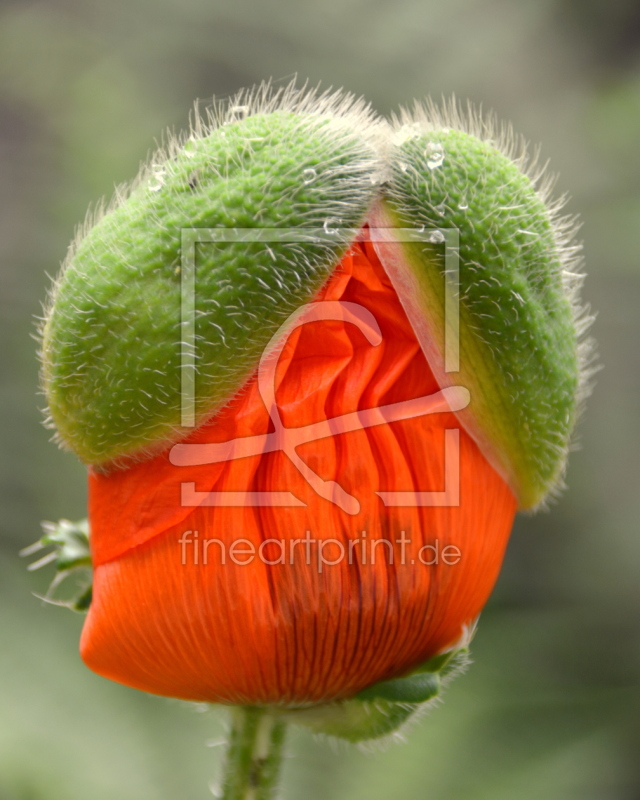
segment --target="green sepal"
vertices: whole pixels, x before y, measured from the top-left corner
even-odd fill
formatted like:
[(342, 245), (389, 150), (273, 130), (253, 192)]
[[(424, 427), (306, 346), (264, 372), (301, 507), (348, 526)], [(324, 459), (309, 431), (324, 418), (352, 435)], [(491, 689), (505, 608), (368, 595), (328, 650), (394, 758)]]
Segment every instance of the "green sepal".
[(302, 709), (291, 709), (278, 712), (289, 722), (300, 725), (316, 733), (345, 740), (354, 743), (380, 738), (395, 732), (417, 712), (426, 709), (441, 693), (444, 685), (456, 674), (463, 670), (469, 663), (468, 649), (464, 647), (434, 657), (407, 675), (388, 681), (383, 681), (366, 688), (352, 698), (334, 703)]
[(39, 541), (43, 546), (54, 545), (56, 554), (55, 565), (58, 572), (81, 567), (92, 566), (89, 541), (89, 526), (88, 519), (72, 522), (64, 518), (55, 523), (46, 522), (42, 523), (44, 534)]
[(417, 705), (400, 704), (383, 700), (371, 701), (352, 700), (301, 710), (291, 710), (280, 713), (285, 721), (304, 727), (314, 733), (355, 743), (382, 738), (396, 731), (407, 722), (417, 709)]
[(356, 697), (361, 700), (374, 700), (378, 699), (396, 702), (409, 703), (420, 703), (428, 701), (439, 694), (441, 688), (439, 674), (431, 672), (426, 672), (421, 674), (391, 681), (383, 682), (360, 692)]
[[(29, 571), (37, 570), (51, 563), (55, 565), (56, 573), (47, 592), (42, 599), (53, 604), (63, 606), (78, 612), (86, 612), (91, 604), (93, 585), (92, 563), (89, 540), (89, 524), (87, 519), (74, 522), (62, 518), (57, 523), (47, 522), (42, 523), (44, 534), (38, 541), (22, 550), (19, 555), (30, 556), (52, 545), (54, 549), (28, 566)], [(69, 599), (61, 599), (55, 596), (58, 587), (71, 576), (76, 578), (75, 592)]]
[[(194, 419), (186, 425), (201, 424), (234, 395), (254, 370), (269, 339), (295, 310), (311, 300), (331, 273), (361, 225), (379, 184), (379, 158), (369, 138), (370, 122), (362, 106), (347, 110), (339, 106), (322, 113), (282, 109), (236, 118), (181, 143), (174, 142), (145, 169), (130, 193), (99, 219), (73, 247), (53, 294), (42, 333), (42, 376), (51, 419), (60, 443), (76, 452), (83, 461), (97, 465), (153, 454), (190, 431), (183, 423), (182, 366), (182, 229), (240, 230), (239, 241), (197, 243), (195, 257), (195, 326)], [(311, 230), (302, 241), (246, 241), (245, 229)]]
[[(461, 130), (435, 127), (420, 120), (397, 129), (392, 158), (392, 179), (385, 188), (386, 199), (382, 207), (388, 225), (423, 230), (422, 240), (395, 244), (401, 256), (386, 260), (396, 264), (395, 286), (416, 328), (428, 326), (427, 354), (440, 385), (462, 384), (471, 392), (471, 404), (458, 416), (492, 462), (510, 484), (523, 509), (537, 506), (561, 481), (581, 393), (579, 348), (574, 291), (577, 276), (571, 274), (576, 248), (566, 245), (567, 234), (533, 180), (521, 168), (522, 158), (514, 160), (491, 141)], [(444, 372), (445, 298), (444, 228), (459, 231), (459, 371)]]
[(356, 698), (360, 700), (386, 700), (396, 702), (417, 704), (426, 702), (440, 694), (442, 687), (442, 679), (453, 674), (463, 667), (468, 662), (468, 650), (464, 648), (439, 655), (429, 660), (406, 676), (375, 684), (357, 694)]

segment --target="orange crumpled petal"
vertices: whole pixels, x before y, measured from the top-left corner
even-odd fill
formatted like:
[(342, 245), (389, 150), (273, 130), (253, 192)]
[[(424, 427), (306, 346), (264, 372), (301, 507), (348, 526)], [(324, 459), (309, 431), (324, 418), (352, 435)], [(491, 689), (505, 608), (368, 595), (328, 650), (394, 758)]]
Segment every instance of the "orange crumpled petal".
[[(149, 692), (192, 700), (241, 704), (308, 704), (348, 697), (372, 683), (398, 675), (455, 643), (481, 611), (497, 578), (516, 509), (516, 499), (464, 430), (460, 430), (460, 502), (458, 506), (385, 507), (375, 491), (442, 491), (445, 483), (444, 430), (460, 428), (454, 413), (446, 412), (416, 417), (312, 441), (297, 447), (298, 456), (325, 480), (334, 480), (361, 503), (359, 513), (352, 516), (318, 495), (282, 450), (203, 466), (172, 466), (168, 451), (123, 470), (89, 474), (91, 541), (94, 564), (94, 596), (82, 635), (81, 654), (88, 667), (105, 677)], [(288, 339), (276, 371), (277, 403), (285, 427), (298, 427), (352, 412), (432, 394), (439, 389), (395, 292), (369, 241), (353, 245), (317, 299), (355, 302), (373, 312), (382, 332), (382, 343), (373, 347), (352, 323), (319, 320), (296, 329)], [(190, 443), (220, 442), (265, 433), (274, 429), (253, 377), (223, 410), (187, 438)], [(306, 505), (302, 507), (181, 507), (181, 483), (193, 482), (197, 491), (289, 491)], [(242, 539), (253, 544), (257, 553), (250, 563), (235, 563), (230, 557), (231, 542)], [(325, 564), (318, 561), (318, 540), (337, 539), (346, 550), (342, 559), (336, 542), (324, 546)], [(237, 545), (236, 561), (249, 561), (245, 545)], [(451, 549), (447, 564), (441, 555), (446, 545), (457, 546), (460, 558)], [(192, 531), (189, 545), (179, 543), (185, 531)], [(300, 544), (308, 530), (315, 545)], [(204, 539), (218, 540), (208, 545), (205, 564)]]

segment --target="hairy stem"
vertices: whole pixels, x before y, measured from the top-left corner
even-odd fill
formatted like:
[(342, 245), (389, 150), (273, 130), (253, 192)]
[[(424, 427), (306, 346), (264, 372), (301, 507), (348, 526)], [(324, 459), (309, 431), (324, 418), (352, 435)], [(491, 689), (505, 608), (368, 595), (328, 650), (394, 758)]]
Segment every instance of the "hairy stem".
[(231, 709), (232, 719), (228, 746), (225, 759), (224, 776), (222, 787), (222, 800), (275, 800), (285, 733), (285, 724), (272, 716), (266, 710), (250, 707), (235, 707)]

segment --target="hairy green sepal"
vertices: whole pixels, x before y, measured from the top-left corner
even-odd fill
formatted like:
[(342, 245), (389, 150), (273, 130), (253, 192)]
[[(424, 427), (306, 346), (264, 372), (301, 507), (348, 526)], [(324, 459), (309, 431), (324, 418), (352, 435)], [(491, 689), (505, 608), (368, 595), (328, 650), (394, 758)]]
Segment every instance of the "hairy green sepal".
[(346, 740), (353, 743), (376, 739), (392, 734), (407, 722), (415, 713), (429, 708), (440, 695), (447, 682), (466, 667), (469, 661), (467, 647), (450, 651), (431, 659), (405, 676), (373, 685), (362, 691), (351, 699), (306, 709), (285, 710), (278, 712), (286, 721), (306, 727), (315, 733)]
[[(64, 606), (78, 612), (86, 612), (91, 604), (93, 587), (93, 570), (89, 540), (89, 523), (87, 519), (74, 522), (64, 519), (55, 522), (42, 522), (43, 535), (38, 541), (22, 550), (20, 555), (31, 556), (47, 548), (53, 548), (45, 555), (40, 557), (27, 568), (32, 571), (53, 563), (56, 570), (55, 575), (46, 593), (42, 599), (53, 604)], [(57, 591), (59, 586), (70, 577), (76, 578), (74, 589), (67, 599), (60, 598)]]
[(512, 485), (523, 509), (537, 505), (562, 477), (569, 438), (574, 425), (579, 377), (577, 334), (572, 306), (562, 266), (562, 255), (549, 211), (530, 180), (513, 161), (490, 143), (462, 131), (446, 129), (419, 133), (415, 130), (395, 147), (385, 213), (395, 226), (413, 226), (425, 231), (454, 227), (459, 231), (460, 371), (443, 373), (445, 285), (444, 247), (438, 234), (430, 241), (401, 243), (406, 275), (398, 279), (411, 287), (402, 301), (429, 322), (429, 334), (438, 357), (433, 365), (442, 384), (460, 383), (470, 389), (471, 406), (459, 416)]
[(88, 463), (99, 464), (154, 450), (186, 433), (181, 426), (181, 233), (183, 228), (241, 229), (252, 228), (317, 229), (321, 234), (295, 244), (272, 241), (197, 244), (195, 291), (195, 423), (201, 423), (235, 393), (253, 370), (270, 337), (296, 308), (312, 299), (348, 246), (348, 228), (360, 226), (376, 188), (374, 178), (375, 156), (368, 142), (342, 118), (277, 111), (256, 115), (217, 128), (203, 138), (192, 139), (165, 160), (151, 165), (125, 201), (104, 215), (77, 244), (56, 288), (43, 332), (43, 380), (50, 411), (60, 441)]

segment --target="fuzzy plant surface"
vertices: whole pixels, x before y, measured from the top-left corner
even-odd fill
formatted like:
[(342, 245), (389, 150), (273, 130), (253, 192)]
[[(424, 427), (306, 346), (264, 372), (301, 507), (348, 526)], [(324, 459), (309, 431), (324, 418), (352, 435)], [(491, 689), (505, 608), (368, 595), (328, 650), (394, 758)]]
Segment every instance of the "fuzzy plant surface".
[[(120, 191), (110, 207), (91, 218), (71, 247), (43, 328), (43, 379), (51, 416), (60, 442), (74, 450), (86, 463), (101, 464), (154, 450), (181, 435), (181, 357), (184, 349), (181, 310), (184, 231), (236, 232), (231, 241), (205, 241), (197, 244), (194, 296), (196, 364), (195, 379), (195, 422), (200, 423), (218, 409), (248, 377), (271, 337), (295, 309), (311, 300), (349, 246), (349, 232), (361, 226), (378, 187), (381, 164), (374, 142), (379, 125), (361, 101), (334, 95), (320, 98), (287, 91), (283, 95), (242, 97), (207, 123), (198, 118), (188, 138), (170, 140), (166, 148), (156, 154), (131, 187)], [(278, 232), (301, 232), (296, 242), (278, 241)]]
[[(509, 128), (456, 104), (419, 103), (386, 121), (353, 95), (264, 86), (194, 116), (188, 134), (167, 140), (131, 185), (89, 217), (73, 243), (49, 299), (41, 330), (42, 382), (57, 440), (89, 466), (91, 551), (95, 592), (88, 586), (73, 607), (90, 608), (81, 648), (86, 664), (108, 678), (159, 694), (238, 706), (225, 798), (253, 797), (251, 780), (273, 785), (286, 721), (353, 743), (389, 736), (434, 703), (451, 677), (464, 669), (475, 622), (494, 585), (517, 509), (538, 508), (561, 489), (570, 445), (593, 374), (593, 344), (585, 333), (592, 318), (579, 299), (583, 267), (574, 218), (562, 215), (563, 200), (552, 200), (552, 182)], [(340, 563), (336, 573), (315, 573), (307, 563), (285, 571), (200, 570), (200, 564), (176, 564), (174, 544), (195, 531), (227, 536), (237, 530), (258, 548), (272, 535), (292, 539), (316, 523), (324, 536), (339, 534), (351, 544), (364, 528), (393, 547), (391, 530), (408, 530), (428, 548), (437, 536), (462, 549), (461, 566), (375, 573), (375, 564)], [(252, 435), (271, 436), (275, 399), (265, 410), (258, 367), (275, 338), (284, 364), (278, 378), (289, 403), (287, 414), (302, 428), (313, 402), (326, 414), (324, 440), (358, 432), (371, 398), (392, 398), (370, 427), (398, 425), (368, 432), (350, 447), (335, 444), (277, 461), (267, 445), (234, 462), (234, 442)], [(278, 483), (284, 473), (298, 494), (288, 509), (216, 507), (220, 486), (245, 500)], [(42, 541), (67, 555), (81, 542), (81, 562), (58, 557), (60, 569), (87, 568), (88, 528), (65, 522)], [(438, 459), (452, 429), (458, 446), (457, 495), (423, 503), (424, 486), (449, 479)], [(344, 310), (315, 319), (318, 342), (294, 329), (295, 315), (326, 298)], [(195, 443), (213, 450), (230, 442), (227, 460), (181, 462), (169, 454)], [(356, 298), (373, 321), (377, 311), (384, 324), (365, 346), (353, 323)], [(349, 515), (337, 501), (342, 479), (370, 491)], [(394, 417), (401, 405), (437, 397), (450, 422), (440, 425), (432, 408)], [(410, 484), (406, 505), (383, 500), (397, 472)], [(183, 486), (199, 487), (200, 503), (183, 503)], [(193, 417), (185, 421), (185, 384), (192, 391)], [(314, 655), (326, 646), (333, 656), (321, 665)], [(445, 404), (447, 390), (464, 402)], [(353, 426), (329, 429), (336, 418)]]
[[(484, 120), (470, 107), (465, 114), (453, 102), (440, 108), (429, 102), (394, 117), (391, 154), (392, 177), (386, 188), (378, 223), (399, 227), (412, 225), (432, 233), (429, 241), (403, 243), (400, 260), (388, 249), (389, 273), (394, 276), (406, 308), (443, 386), (460, 380), (473, 394), (473, 405), (458, 414), (515, 491), (523, 508), (534, 507), (561, 488), (570, 440), (590, 385), (593, 348), (584, 335), (593, 318), (578, 298), (583, 279), (581, 249), (575, 240), (576, 218), (560, 214), (566, 198), (554, 201), (551, 194), (554, 179), (528, 155), (525, 141), (490, 117)], [(446, 268), (442, 229), (458, 232), (455, 254), (456, 277), (455, 294), (458, 309), (459, 365), (453, 377), (442, 369), (445, 351)]]

